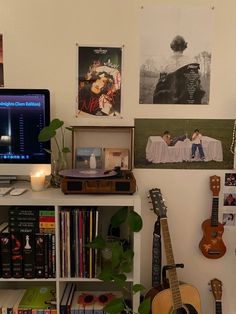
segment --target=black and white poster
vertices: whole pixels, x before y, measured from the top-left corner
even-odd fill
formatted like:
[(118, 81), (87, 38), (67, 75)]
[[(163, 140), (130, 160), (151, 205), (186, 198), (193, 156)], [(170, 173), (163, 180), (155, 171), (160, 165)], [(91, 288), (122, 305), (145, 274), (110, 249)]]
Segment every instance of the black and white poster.
[(140, 8), (140, 80), (139, 103), (142, 104), (187, 104), (185, 105), (209, 104), (211, 67), (211, 58), (212, 54), (211, 49), (212, 27), (214, 8), (207, 5), (194, 7), (190, 6), (160, 5), (148, 5)]

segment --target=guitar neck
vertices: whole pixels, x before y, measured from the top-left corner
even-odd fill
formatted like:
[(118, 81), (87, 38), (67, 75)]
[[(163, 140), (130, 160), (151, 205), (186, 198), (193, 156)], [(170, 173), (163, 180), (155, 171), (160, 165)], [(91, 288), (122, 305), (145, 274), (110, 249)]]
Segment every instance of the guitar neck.
[(218, 226), (218, 216), (219, 202), (219, 198), (217, 197), (213, 197), (212, 206), (211, 222), (211, 225), (214, 226)]
[(216, 301), (215, 304), (215, 313), (218, 314), (222, 314), (222, 302), (220, 301)]
[[(178, 309), (178, 308), (182, 307), (183, 303), (182, 302), (178, 279), (177, 272), (175, 267), (172, 268), (168, 270), (170, 288), (172, 293), (173, 305), (174, 309)], [(164, 244), (166, 256), (167, 265), (170, 266), (175, 266), (175, 262), (172, 247), (167, 218), (161, 218), (161, 225)]]

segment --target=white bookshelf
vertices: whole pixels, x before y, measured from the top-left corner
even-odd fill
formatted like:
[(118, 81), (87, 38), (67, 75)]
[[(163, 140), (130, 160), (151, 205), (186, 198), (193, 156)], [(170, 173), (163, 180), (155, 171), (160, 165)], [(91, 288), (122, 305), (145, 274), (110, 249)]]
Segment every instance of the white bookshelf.
[[(84, 289), (85, 291), (92, 290), (104, 290), (107, 284), (95, 278), (64, 278), (60, 277), (60, 246), (58, 240), (60, 236), (59, 225), (59, 210), (64, 207), (71, 206), (97, 206), (109, 210), (110, 207), (117, 208), (125, 206), (133, 208), (138, 213), (141, 215), (141, 201), (140, 197), (137, 193), (132, 195), (98, 195), (92, 194), (66, 195), (62, 193), (60, 189), (49, 188), (41, 192), (34, 192), (25, 184), (22, 185), (28, 187), (27, 192), (19, 196), (13, 196), (7, 195), (0, 198), (0, 217), (6, 216), (8, 206), (18, 205), (41, 206), (53, 206), (55, 210), (56, 232), (56, 278), (40, 279), (20, 279), (10, 278), (8, 279), (0, 278), (0, 287), (3, 288), (9, 287), (14, 288), (22, 287), (23, 288), (33, 284), (55, 283), (57, 294), (57, 310), (59, 314), (59, 305), (63, 290), (67, 282), (74, 282), (78, 284), (80, 290)], [(133, 233), (133, 247), (135, 258), (134, 256), (133, 270), (132, 274), (129, 274), (127, 281), (129, 285), (136, 283), (140, 283), (140, 254), (141, 244), (140, 233)], [(139, 303), (139, 292), (133, 296), (133, 309), (137, 311)], [(108, 285), (108, 289), (110, 289), (111, 282)]]

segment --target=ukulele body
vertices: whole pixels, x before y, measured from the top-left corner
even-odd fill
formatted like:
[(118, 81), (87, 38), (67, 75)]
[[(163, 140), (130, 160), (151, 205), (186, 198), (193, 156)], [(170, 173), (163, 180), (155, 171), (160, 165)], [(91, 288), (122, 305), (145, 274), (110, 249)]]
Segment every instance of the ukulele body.
[(157, 293), (155, 297), (153, 298), (152, 303), (152, 314), (202, 314), (201, 309), (200, 298), (198, 290), (193, 286), (188, 284), (180, 284), (179, 288), (180, 290), (181, 298), (183, 303), (183, 307), (179, 309), (174, 310), (173, 307), (172, 296), (171, 289), (165, 289)]
[(222, 239), (223, 231), (224, 233), (224, 227), (219, 221), (217, 226), (212, 226), (211, 219), (207, 219), (202, 223), (203, 237), (199, 244), (199, 247), (205, 257), (212, 259), (216, 259), (221, 257), (225, 254), (226, 250), (226, 247)]

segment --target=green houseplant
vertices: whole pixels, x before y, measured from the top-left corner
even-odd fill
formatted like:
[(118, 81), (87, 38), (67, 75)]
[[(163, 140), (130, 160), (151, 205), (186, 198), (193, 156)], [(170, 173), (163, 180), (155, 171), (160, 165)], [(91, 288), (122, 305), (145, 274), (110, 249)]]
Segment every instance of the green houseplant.
[[(112, 246), (105, 237), (104, 239), (100, 234), (88, 246), (94, 249), (103, 250), (108, 246), (111, 250), (111, 261), (109, 265), (102, 269), (98, 277), (101, 280), (108, 282), (113, 282), (123, 293), (123, 297), (113, 299), (104, 307), (104, 311), (108, 313), (115, 314), (123, 312), (130, 314), (135, 313), (132, 308), (132, 307), (128, 305), (125, 299), (125, 293), (128, 292), (127, 283), (127, 274), (131, 272), (133, 263), (134, 253), (131, 248), (125, 249), (121, 241), (117, 240), (112, 242)], [(122, 224), (126, 222), (131, 232), (138, 232), (142, 229), (142, 225), (143, 225), (141, 216), (138, 213), (127, 207), (121, 207), (111, 218), (111, 224), (112, 228), (117, 228)], [(143, 314), (149, 314), (151, 302), (150, 298), (143, 300), (140, 304), (138, 309), (138, 313)], [(145, 288), (139, 283), (135, 283), (132, 287), (132, 293), (134, 294), (141, 291)]]
[(69, 147), (66, 146), (65, 135), (66, 130), (71, 131), (72, 131), (72, 127), (65, 127), (64, 125), (64, 121), (61, 120), (57, 118), (54, 118), (50, 123), (50, 124), (42, 129), (39, 134), (38, 139), (41, 142), (46, 142), (52, 140), (50, 139), (54, 140), (56, 151), (49, 150), (45, 150), (52, 155), (52, 173), (51, 184), (55, 186), (59, 186), (60, 184), (60, 180), (59, 171), (67, 168), (67, 155), (70, 151)]

